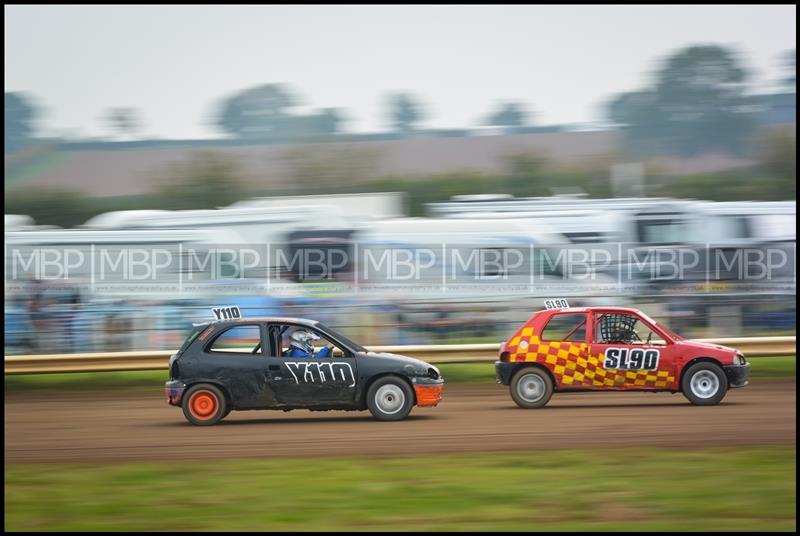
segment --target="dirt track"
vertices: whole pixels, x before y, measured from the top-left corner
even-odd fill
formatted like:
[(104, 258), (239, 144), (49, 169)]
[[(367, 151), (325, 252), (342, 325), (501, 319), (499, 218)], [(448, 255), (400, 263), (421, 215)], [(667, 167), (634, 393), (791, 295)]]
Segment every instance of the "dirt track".
[(8, 394), (5, 399), (5, 462), (84, 462), (318, 455), (333, 456), (370, 455), (376, 456), (444, 452), (486, 451), (625, 446), (660, 446), (749, 445), (796, 442), (796, 382), (763, 382), (730, 392), (721, 405), (713, 407), (692, 407), (680, 394), (620, 393), (556, 394), (546, 408), (538, 410), (519, 410), (509, 398), (507, 388), (497, 385), (446, 385), (444, 399), (438, 408), (414, 408), (408, 421), (388, 423), (374, 421), (368, 412), (253, 411), (232, 413), (219, 426), (195, 427), (185, 421), (180, 409), (168, 406), (160, 392), (103, 397), (98, 394)]

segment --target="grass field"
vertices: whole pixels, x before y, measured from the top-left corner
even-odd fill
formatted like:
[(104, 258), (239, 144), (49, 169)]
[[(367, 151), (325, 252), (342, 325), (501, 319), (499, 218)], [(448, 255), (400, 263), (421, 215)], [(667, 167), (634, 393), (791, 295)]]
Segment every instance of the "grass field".
[[(159, 371), (110, 372), (94, 373), (45, 374), (5, 376), (5, 390), (13, 391), (37, 389), (80, 390), (105, 389), (109, 387), (137, 389), (161, 389), (167, 378), (167, 370)], [(443, 364), (438, 366), (447, 383), (494, 383), (495, 375), (493, 363), (469, 363), (467, 364)], [(767, 357), (749, 359), (752, 365), (750, 378), (754, 380), (763, 379), (787, 379), (796, 377), (796, 361), (795, 356)]]
[(794, 531), (796, 527), (796, 448), (789, 447), (721, 448), (696, 451), (647, 449), (554, 451), (519, 454), (447, 455), (392, 459), (308, 459), (103, 465), (5, 465), (5, 530), (59, 530), (72, 531), (131, 530), (135, 531), (238, 530), (276, 531), (283, 530), (607, 530)]

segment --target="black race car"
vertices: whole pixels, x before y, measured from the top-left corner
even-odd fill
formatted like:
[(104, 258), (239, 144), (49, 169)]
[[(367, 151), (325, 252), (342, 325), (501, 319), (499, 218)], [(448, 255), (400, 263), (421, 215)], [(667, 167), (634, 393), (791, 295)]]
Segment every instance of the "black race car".
[(169, 404), (182, 407), (186, 420), (197, 425), (214, 425), (233, 410), (275, 409), (346, 410), (369, 410), (377, 420), (403, 420), (414, 406), (436, 406), (441, 400), (444, 380), (437, 368), (420, 360), (393, 354), (372, 352), (317, 321), (293, 318), (240, 318), (217, 314), (230, 319), (197, 324), (178, 351), (169, 360), (170, 378), (165, 387)]

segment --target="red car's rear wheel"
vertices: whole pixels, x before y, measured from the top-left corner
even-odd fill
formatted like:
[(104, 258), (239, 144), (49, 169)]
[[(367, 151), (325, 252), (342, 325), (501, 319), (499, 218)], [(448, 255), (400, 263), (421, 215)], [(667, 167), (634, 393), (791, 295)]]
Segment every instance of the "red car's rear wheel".
[(515, 403), (520, 407), (525, 409), (540, 408), (547, 404), (552, 395), (554, 390), (553, 383), (549, 375), (542, 369), (535, 367), (525, 367), (516, 372), (513, 376), (510, 383), (510, 394)]

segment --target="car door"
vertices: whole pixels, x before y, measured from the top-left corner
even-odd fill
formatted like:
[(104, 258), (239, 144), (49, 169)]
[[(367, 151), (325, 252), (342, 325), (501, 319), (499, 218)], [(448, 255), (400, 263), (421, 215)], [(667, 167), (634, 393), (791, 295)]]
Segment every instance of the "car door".
[(220, 382), (224, 385), (231, 397), (233, 406), (237, 409), (271, 408), (275, 402), (275, 396), (267, 369), (265, 350), (265, 329), (263, 323), (236, 323), (224, 328), (215, 334), (203, 349), (203, 358), (206, 365), (202, 368), (208, 371), (209, 380)]
[(559, 389), (581, 389), (587, 387), (585, 382), (590, 381), (592, 372), (588, 369), (589, 365), (587, 360), (589, 352), (587, 341), (587, 335), (588, 313), (584, 312), (553, 313), (542, 327), (540, 336), (535, 347), (530, 346), (528, 350), (536, 353), (536, 360), (548, 367), (551, 371)]
[(639, 315), (631, 312), (610, 312), (594, 312), (592, 316), (592, 341), (590, 347), (591, 355), (598, 361), (601, 371), (595, 373), (597, 387), (609, 389), (665, 389), (671, 387), (675, 380), (674, 345), (651, 324)]
[[(295, 407), (353, 407), (355, 402), (357, 371), (355, 358), (349, 350), (327, 334), (311, 327), (288, 324), (271, 324), (269, 328), (270, 354), (268, 359), (273, 381), (272, 385), (279, 403)], [(282, 357), (288, 345), (286, 334), (298, 329), (307, 331), (321, 337), (319, 343), (333, 343), (339, 351), (328, 357), (313, 357)]]

